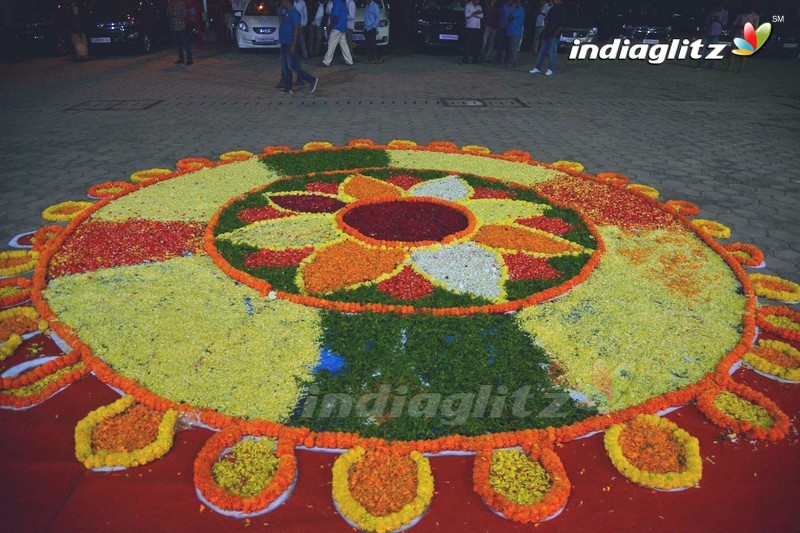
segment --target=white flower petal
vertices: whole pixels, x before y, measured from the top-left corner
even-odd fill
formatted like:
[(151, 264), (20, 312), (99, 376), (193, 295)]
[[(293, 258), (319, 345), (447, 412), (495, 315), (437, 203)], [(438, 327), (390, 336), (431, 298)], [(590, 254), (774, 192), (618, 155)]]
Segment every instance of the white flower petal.
[(418, 269), (429, 276), (436, 282), (456, 292), (467, 293), (491, 299), (498, 299), (503, 295), (501, 265), (495, 255), (489, 251), (473, 243), (464, 243), (454, 246), (448, 246), (432, 250), (417, 250), (412, 255), (412, 260)]
[(451, 175), (444, 178), (436, 179), (423, 182), (409, 189), (408, 194), (412, 196), (421, 197), (431, 197), (451, 201), (458, 201), (468, 198), (473, 192), (470, 186), (456, 175)]

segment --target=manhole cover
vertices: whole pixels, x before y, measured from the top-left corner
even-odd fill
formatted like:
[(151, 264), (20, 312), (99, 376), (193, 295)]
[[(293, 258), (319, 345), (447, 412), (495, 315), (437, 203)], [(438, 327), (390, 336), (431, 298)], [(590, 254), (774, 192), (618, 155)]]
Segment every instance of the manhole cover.
[(163, 101), (159, 100), (93, 100), (80, 103), (65, 110), (68, 111), (145, 111), (157, 105)]
[(514, 98), (494, 98), (472, 99), (465, 99), (443, 98), (439, 100), (444, 106), (451, 107), (527, 107), (527, 105), (518, 99)]

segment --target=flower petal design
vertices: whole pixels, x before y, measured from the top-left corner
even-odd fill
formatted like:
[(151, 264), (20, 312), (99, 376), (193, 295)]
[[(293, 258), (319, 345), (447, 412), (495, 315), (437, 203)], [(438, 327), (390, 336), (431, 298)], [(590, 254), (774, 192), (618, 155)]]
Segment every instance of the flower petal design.
[(371, 281), (395, 270), (407, 257), (407, 253), (401, 249), (385, 249), (367, 247), (353, 240), (344, 240), (333, 244), (320, 250), (301, 265), (299, 276), (302, 286), (307, 294), (321, 294), (364, 282)]
[(516, 220), (516, 223), (531, 228), (540, 230), (557, 235), (562, 235), (573, 231), (574, 227), (562, 219), (557, 217), (534, 216), (529, 218), (520, 219)]
[(408, 193), (412, 196), (423, 197), (432, 197), (450, 201), (456, 201), (463, 200), (471, 196), (473, 192), (472, 188), (463, 180), (456, 175), (450, 175), (446, 177), (427, 181), (410, 188)]
[(296, 212), (311, 213), (334, 213), (346, 205), (344, 202), (335, 198), (321, 194), (307, 193), (271, 195), (267, 197), (276, 205), (281, 208)]
[(408, 174), (401, 174), (390, 178), (385, 180), (385, 181), (403, 189), (403, 190), (407, 190), (416, 185), (424, 181), (420, 179)]
[(513, 254), (505, 254), (502, 256), (508, 270), (509, 279), (514, 280), (545, 279), (553, 279), (558, 277), (562, 274), (556, 269), (547, 263), (547, 258), (541, 257), (536, 257), (523, 253), (517, 253)]
[(497, 257), (490, 251), (471, 242), (431, 250), (418, 250), (411, 254), (412, 260), (419, 270), (427, 275), (437, 283), (455, 292), (472, 294), (493, 299), (497, 299), (503, 296), (503, 283), (502, 266)]
[(410, 266), (406, 266), (396, 275), (391, 278), (379, 282), (377, 286), (379, 291), (389, 295), (398, 300), (413, 301), (429, 295), (434, 289), (433, 284), (420, 274), (414, 271)]
[(542, 231), (527, 228), (520, 226), (495, 224), (485, 226), (479, 229), (473, 239), (477, 243), (497, 249), (519, 251), (550, 256), (554, 255), (579, 253), (584, 251), (583, 247), (567, 240)]
[(398, 198), (403, 195), (403, 191), (394, 185), (366, 176), (359, 174), (355, 174), (347, 178), (343, 183), (341, 188), (344, 194), (356, 200), (369, 199), (367, 198), (389, 197)]
[(337, 228), (332, 217), (327, 214), (301, 214), (296, 216), (259, 221), (244, 227), (218, 236), (218, 238), (239, 244), (245, 244), (260, 248), (268, 248), (277, 249), (293, 247), (292, 248), (322, 245), (340, 238), (341, 234)]
[(463, 205), (470, 209), (479, 221), (481, 221), (484, 225), (496, 223), (508, 223), (520, 218), (527, 218), (539, 215), (551, 208), (547, 205), (534, 203), (525, 201), (492, 199), (474, 199), (463, 202)]

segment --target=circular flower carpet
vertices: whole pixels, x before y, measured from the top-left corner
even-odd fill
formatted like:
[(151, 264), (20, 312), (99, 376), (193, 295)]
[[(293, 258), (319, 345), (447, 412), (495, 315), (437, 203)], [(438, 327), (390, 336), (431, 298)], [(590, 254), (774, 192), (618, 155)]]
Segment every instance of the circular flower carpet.
[[(66, 202), (47, 209), (45, 218), (60, 222), (14, 241), (24, 250), (2, 255), (2, 358), (12, 355), (25, 335), (45, 329), (61, 342), (67, 355), (3, 373), (0, 405), (18, 409), (34, 406), (90, 372), (122, 394), (119, 401), (90, 413), (76, 428), (76, 456), (90, 469), (128, 468), (155, 460), (169, 451), (176, 427), (201, 425), (218, 430), (195, 460), (197, 498), (219, 512), (245, 518), (275, 509), (292, 493), (297, 475), (296, 447), (342, 451), (333, 468), (333, 499), (344, 520), (361, 530), (390, 531), (412, 526), (425, 514), (435, 491), (428, 456), (453, 452), (475, 453), (474, 487), (492, 511), (523, 523), (552, 518), (566, 506), (570, 480), (555, 451), (557, 444), (603, 430), (610, 462), (629, 480), (657, 490), (686, 490), (701, 480), (700, 442), (659, 414), (692, 402), (716, 425), (753, 438), (773, 440), (784, 437), (790, 421), (771, 400), (729, 377), (744, 361), (756, 372), (785, 381), (800, 381), (800, 315), (785, 306), (758, 307), (756, 295), (787, 302), (800, 301), (800, 286), (781, 278), (746, 272), (744, 268), (763, 266), (763, 254), (751, 244), (717, 242), (731, 231), (715, 221), (695, 218), (700, 208), (681, 200), (659, 201), (659, 192), (617, 173), (585, 174), (581, 164), (565, 161), (544, 165), (519, 150), (494, 155), (483, 147), (397, 141), (384, 146), (356, 139), (344, 147), (312, 142), (299, 151), (274, 145), (258, 155), (230, 151), (217, 162), (195, 157), (177, 162), (178, 170), (152, 169), (135, 173), (131, 181), (97, 184), (88, 193), (96, 202)], [(36, 266), (32, 282), (18, 275)]]

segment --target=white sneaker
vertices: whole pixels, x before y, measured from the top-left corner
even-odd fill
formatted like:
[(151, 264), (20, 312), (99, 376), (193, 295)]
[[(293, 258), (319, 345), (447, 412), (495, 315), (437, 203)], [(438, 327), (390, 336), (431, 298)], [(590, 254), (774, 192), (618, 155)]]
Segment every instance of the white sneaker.
[(531, 70), (528, 72), (532, 74), (537, 74), (541, 72), (538, 68), (535, 68)]
[(553, 73), (554, 72), (550, 69), (548, 69), (545, 73), (546, 76), (551, 76)]

